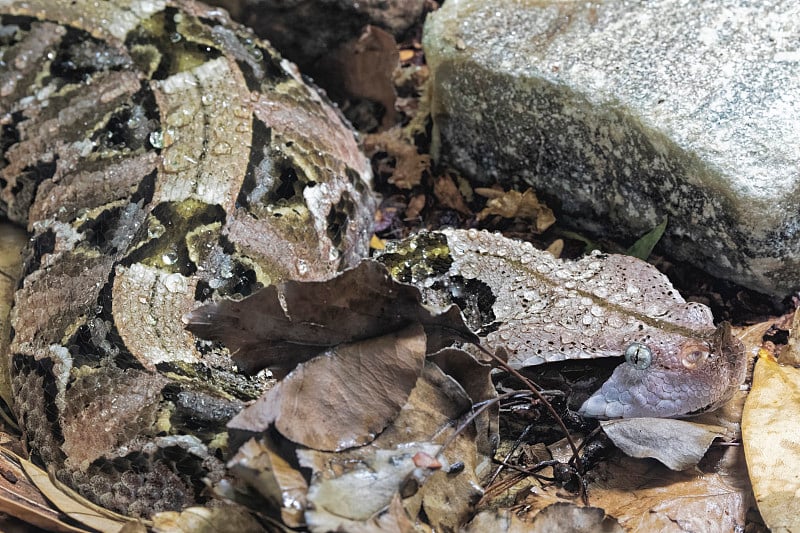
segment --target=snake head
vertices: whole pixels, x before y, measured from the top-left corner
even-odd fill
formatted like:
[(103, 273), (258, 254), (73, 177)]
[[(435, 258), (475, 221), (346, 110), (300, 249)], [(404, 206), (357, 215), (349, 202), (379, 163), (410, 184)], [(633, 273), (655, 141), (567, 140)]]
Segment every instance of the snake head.
[(688, 337), (681, 331), (667, 332), (657, 337), (631, 342), (623, 348), (626, 361), (617, 367), (610, 378), (579, 409), (579, 414), (592, 418), (673, 417), (684, 417), (715, 409), (727, 401), (739, 387), (746, 374), (746, 359), (742, 342), (732, 334), (728, 323), (724, 323), (707, 335)]

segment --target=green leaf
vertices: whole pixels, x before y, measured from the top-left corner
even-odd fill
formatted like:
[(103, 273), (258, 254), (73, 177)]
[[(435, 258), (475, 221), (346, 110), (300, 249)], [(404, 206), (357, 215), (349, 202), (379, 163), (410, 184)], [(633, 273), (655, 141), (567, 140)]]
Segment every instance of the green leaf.
[(626, 251), (626, 255), (632, 256), (642, 260), (647, 260), (655, 246), (661, 238), (666, 228), (669, 219), (665, 217), (663, 221), (647, 233), (641, 237)]

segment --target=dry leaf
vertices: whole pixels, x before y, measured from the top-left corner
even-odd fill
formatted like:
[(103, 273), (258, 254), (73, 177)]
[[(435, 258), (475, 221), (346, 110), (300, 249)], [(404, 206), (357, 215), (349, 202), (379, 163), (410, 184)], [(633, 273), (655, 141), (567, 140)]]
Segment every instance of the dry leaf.
[(500, 533), (553, 533), (565, 531), (572, 533), (624, 533), (623, 529), (615, 519), (606, 515), (602, 508), (579, 506), (565, 502), (558, 502), (544, 508), (529, 522), (524, 521), (514, 514), (508, 511), (485, 512), (478, 514), (465, 530), (465, 533), (478, 533), (488, 531), (492, 531)]
[(191, 507), (179, 512), (164, 512), (155, 514), (152, 518), (153, 524), (152, 528), (155, 533), (233, 533), (250, 532), (254, 533), (266, 531), (252, 515), (241, 507), (230, 505), (222, 505), (214, 508), (202, 507)]
[(530, 522), (523, 521), (516, 513), (503, 509), (504, 510), (486, 511), (482, 511), (475, 516), (464, 529), (464, 533), (482, 533), (486, 532), (503, 533), (531, 533), (531, 526)]
[[(604, 509), (607, 514), (616, 518), (626, 531), (648, 533), (653, 531), (683, 533), (690, 531), (734, 531), (744, 527), (746, 514), (753, 502), (741, 448), (727, 447), (700, 463), (703, 471), (691, 470), (680, 472), (673, 471), (655, 461), (638, 459), (621, 456), (594, 466), (588, 494), (590, 505)], [(559, 501), (579, 502), (578, 496), (568, 494), (557, 486), (540, 484), (529, 478), (531, 496), (517, 503), (530, 506), (530, 512), (534, 513), (552, 503)]]
[(464, 198), (456, 185), (450, 176), (444, 175), (435, 178), (434, 183), (434, 194), (443, 207), (454, 210), (466, 216), (471, 216), (472, 212), (466, 204)]
[(504, 192), (489, 188), (476, 188), (475, 192), (489, 199), (485, 207), (478, 215), (477, 219), (482, 220), (491, 215), (497, 215), (508, 219), (518, 218), (533, 221), (533, 232), (542, 233), (555, 222), (555, 217), (551, 209), (540, 202), (532, 188), (521, 193), (515, 190)]
[(325, 86), (335, 100), (347, 98), (365, 98), (380, 103), (385, 109), (381, 122), (381, 128), (386, 129), (394, 125), (397, 120), (395, 105), (396, 94), (394, 86), (394, 71), (399, 65), (397, 45), (391, 34), (375, 26), (367, 25), (359, 37), (340, 46), (315, 64), (315, 69), (318, 77), (323, 78), (329, 83)]
[(780, 357), (781, 364), (793, 366), (800, 366), (800, 309), (795, 311), (792, 322), (790, 332), (790, 336), (787, 344), (781, 352)]
[(225, 300), (199, 308), (188, 315), (188, 329), (201, 337), (222, 341), (231, 351), (238, 366), (252, 372), (265, 368), (290, 368), (332, 346), (394, 332), (414, 322), (423, 324), (431, 342), (446, 345), (454, 335), (472, 341), (478, 339), (464, 323), (457, 308), (452, 306), (439, 313), (421, 305), (421, 297), (418, 288), (394, 281), (388, 274), (385, 267), (376, 261), (364, 260), (357, 266), (325, 282), (303, 282), (289, 281), (262, 289), (240, 301)]
[(337, 451), (363, 445), (371, 441), (396, 417), (421, 373), (425, 357), (426, 339), (422, 326), (415, 324), (396, 333), (352, 343), (339, 345), (321, 356), (300, 365), (252, 405), (244, 409), (229, 422), (228, 427), (233, 432), (257, 433), (264, 431), (272, 424), (285, 437), (294, 442), (316, 450)]
[[(410, 516), (415, 518), (423, 508), (428, 522), (438, 530), (455, 530), (470, 516), (473, 504), (482, 493), (474, 470), (483, 457), (476, 453), (473, 428), (468, 427), (439, 454), (440, 446), (429, 441), (432, 436), (442, 443), (453, 432), (452, 423), (470, 410), (471, 405), (463, 390), (434, 365), (429, 363), (396, 420), (374, 441), (366, 446), (339, 453), (298, 450), (298, 456), (302, 465), (312, 470), (312, 486), (309, 491), (310, 511), (306, 514), (311, 530), (358, 530), (368, 518), (386, 508), (397, 493), (405, 497), (404, 505)], [(445, 468), (435, 470), (417, 467), (413, 458), (420, 452), (435, 457)], [(449, 465), (456, 461), (464, 461), (464, 469), (449, 474)]]
[(47, 499), (61, 511), (68, 516), (79, 523), (104, 533), (119, 533), (128, 522), (136, 522), (136, 520), (105, 510), (83, 498), (70, 489), (59, 484), (55, 484), (48, 474), (29, 461), (21, 458), (17, 458), (26, 474)]
[[(44, 497), (39, 489), (30, 482), (21, 466), (17, 455), (4, 449), (0, 455), (0, 512), (17, 518), (35, 526), (51, 531), (71, 533), (85, 532), (86, 530), (65, 522), (65, 516), (51, 505)], [(5, 524), (0, 523), (0, 528)]]
[(402, 189), (410, 189), (420, 184), (423, 173), (429, 171), (431, 160), (429, 154), (420, 154), (413, 142), (406, 138), (404, 131), (399, 126), (380, 133), (364, 135), (363, 148), (367, 156), (371, 157), (378, 152), (386, 152), (387, 156), (394, 159), (394, 169), (388, 182)]
[[(22, 250), (28, 240), (27, 234), (19, 228), (8, 223), (0, 224), (0, 354), (6, 354), (10, 338), (10, 327), (9, 316), (17, 281), (22, 271)], [(13, 398), (10, 383), (9, 366), (3, 363), (0, 367), (0, 396), (9, 406), (13, 406)]]
[(614, 444), (628, 456), (640, 458), (654, 458), (673, 470), (685, 470), (698, 464), (715, 438), (723, 436), (726, 428), (694, 423), (689, 421), (659, 418), (632, 418), (603, 421), (599, 422), (604, 431)]
[(280, 509), (282, 522), (291, 528), (299, 528), (305, 525), (304, 513), (306, 506), (306, 495), (308, 487), (304, 477), (280, 454), (277, 446), (267, 434), (258, 439), (250, 439), (239, 447), (234, 457), (227, 463), (228, 471), (238, 483), (223, 495), (238, 502), (263, 512), (269, 509)]
[[(460, 349), (454, 348), (446, 348), (429, 356), (429, 360), (433, 362), (447, 375), (458, 382), (469, 397), (473, 405), (479, 404), (497, 398), (497, 391), (491, 379), (492, 366), (478, 362), (471, 354)], [(479, 452), (483, 454), (490, 455), (499, 434), (499, 404), (494, 404), (475, 419), (477, 434), (476, 446)]]
[(434, 455), (438, 453), (439, 446), (429, 442), (405, 442), (388, 449), (376, 449), (372, 445), (347, 454), (327, 454), (309, 450), (297, 450), (301, 466), (312, 469), (314, 473), (308, 495), (310, 506), (306, 516), (310, 530), (351, 530), (350, 523), (367, 521), (387, 507), (416, 469), (413, 458), (416, 453), (422, 452)]
[[(800, 419), (800, 369), (782, 366), (768, 358), (760, 358), (755, 367), (751, 391), (746, 401), (742, 422), (743, 445), (752, 484), (759, 510), (767, 526), (774, 532), (800, 531), (800, 515), (797, 511), (797, 503), (800, 496), (800, 451), (800, 429), (797, 424)], [(793, 338), (797, 335), (797, 330), (793, 330)]]
[(406, 219), (414, 219), (418, 217), (426, 204), (426, 196), (423, 194), (419, 194), (411, 197), (408, 203), (408, 205), (405, 211), (405, 215)]
[(564, 248), (564, 241), (561, 239), (556, 239), (547, 247), (546, 251), (555, 257), (560, 258)]
[[(427, 472), (429, 476), (414, 496), (403, 501), (410, 515), (416, 517), (423, 510), (428, 522), (436, 531), (456, 531), (472, 516), (474, 505), (482, 496), (480, 479), (484, 474), (484, 467), (488, 465), (488, 456), (478, 451), (475, 424), (470, 424), (436, 457), (445, 465), (442, 470)], [(385, 446), (389, 443), (399, 443), (405, 441), (419, 441), (434, 435), (438, 436), (438, 441), (443, 442), (451, 435), (455, 426), (472, 412), (472, 403), (462, 387), (436, 365), (428, 363), (422, 376), (399, 416), (376, 441), (376, 446)], [(449, 465), (456, 462), (463, 462), (463, 470), (457, 473), (449, 473)]]

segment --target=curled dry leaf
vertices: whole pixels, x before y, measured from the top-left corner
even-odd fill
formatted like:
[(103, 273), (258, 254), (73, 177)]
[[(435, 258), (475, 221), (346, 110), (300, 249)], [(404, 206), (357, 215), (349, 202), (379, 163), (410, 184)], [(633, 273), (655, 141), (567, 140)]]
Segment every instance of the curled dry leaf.
[[(20, 229), (9, 224), (0, 224), (0, 354), (6, 354), (10, 337), (10, 323), (9, 318), (16, 282), (22, 272), (22, 250), (28, 240), (27, 234)], [(13, 398), (11, 392), (9, 369), (8, 364), (2, 364), (0, 368), (0, 396), (9, 406), (13, 406)]]
[(106, 533), (116, 533), (122, 530), (124, 526), (132, 522), (138, 522), (134, 519), (116, 514), (101, 508), (85, 499), (72, 490), (59, 483), (55, 483), (47, 473), (29, 461), (16, 457), (28, 477), (32, 482), (50, 502), (62, 512), (77, 522), (89, 528)]
[(295, 529), (305, 525), (304, 513), (306, 506), (306, 494), (308, 487), (305, 478), (279, 452), (278, 447), (268, 435), (264, 435), (260, 438), (249, 440), (239, 447), (234, 457), (227, 463), (228, 471), (237, 482), (232, 486), (226, 486), (224, 492), (226, 497), (263, 512), (267, 509), (280, 509), (281, 517), (284, 524)]
[[(364, 526), (364, 521), (387, 507), (398, 494), (404, 497), (403, 503), (408, 514), (414, 519), (424, 509), (428, 523), (438, 530), (456, 530), (471, 516), (472, 508), (482, 493), (475, 469), (486, 457), (476, 452), (473, 427), (468, 427), (440, 452), (441, 445), (453, 431), (453, 422), (469, 412), (471, 405), (463, 390), (434, 365), (427, 363), (423, 373), (396, 419), (369, 445), (337, 453), (331, 453), (312, 450), (297, 450), (301, 465), (311, 469), (313, 474), (308, 496), (311, 510), (305, 514), (313, 532), (340, 529), (352, 531)], [(443, 464), (443, 470), (416, 467), (414, 457), (419, 452), (435, 457)], [(449, 473), (448, 465), (460, 461), (464, 463), (463, 471)], [(438, 443), (429, 442), (434, 437)]]
[(797, 367), (800, 366), (800, 309), (795, 311), (792, 322), (790, 336), (787, 344), (781, 352), (780, 357), (780, 362), (785, 365), (789, 365)]
[[(797, 424), (800, 419), (800, 369), (782, 366), (769, 358), (760, 358), (755, 366), (752, 388), (745, 404), (742, 422), (743, 443), (751, 482), (759, 510), (767, 526), (773, 531), (800, 531), (800, 516), (797, 512), (797, 503), (800, 492), (800, 450), (797, 445), (800, 440), (800, 429)], [(797, 330), (793, 330), (792, 336), (797, 337)]]
[(429, 442), (405, 442), (388, 449), (379, 449), (372, 446), (359, 449), (355, 453), (341, 454), (329, 454), (308, 450), (298, 450), (298, 457), (302, 466), (312, 469), (314, 473), (307, 497), (310, 504), (309, 511), (305, 514), (311, 530), (350, 530), (352, 523), (365, 522), (388, 506), (417, 468), (413, 460), (414, 455), (421, 452), (433, 455), (438, 454), (439, 446)]
[(505, 192), (490, 188), (476, 188), (475, 192), (489, 199), (485, 207), (478, 215), (478, 220), (482, 220), (492, 215), (498, 215), (504, 218), (520, 218), (533, 222), (533, 230), (537, 233), (542, 233), (555, 222), (555, 217), (551, 209), (539, 201), (534, 191), (530, 188), (521, 193), (515, 190), (510, 190)]
[(434, 184), (434, 194), (442, 206), (456, 211), (467, 216), (471, 216), (472, 212), (467, 205), (464, 198), (451, 177), (446, 175), (435, 177)]
[(242, 411), (230, 421), (228, 427), (233, 432), (256, 433), (265, 431), (271, 423), (285, 437), (294, 442), (316, 450), (337, 451), (369, 443), (392, 421), (406, 402), (422, 371), (427, 341), (422, 326), (415, 324), (395, 333), (352, 343), (342, 344), (326, 352), (321, 356), (300, 365), (252, 405)]
[(255, 533), (266, 531), (256, 519), (243, 508), (232, 505), (222, 505), (215, 507), (191, 507), (179, 512), (164, 512), (156, 514), (152, 517), (153, 524), (152, 528), (155, 533), (231, 533), (250, 532)]
[[(752, 505), (752, 497), (744, 463), (744, 456), (740, 447), (726, 447), (717, 453), (708, 455), (698, 468), (680, 472), (671, 470), (656, 461), (645, 461), (620, 455), (593, 467), (593, 480), (587, 489), (591, 505), (604, 509), (606, 513), (616, 518), (626, 531), (638, 532), (733, 531), (744, 528), (746, 513)], [(532, 484), (527, 498), (517, 498), (517, 504), (527, 506), (532, 514), (558, 500), (577, 503), (578, 497), (565, 495), (564, 491), (551, 484), (542, 484), (528, 477), (528, 482)]]
[[(480, 482), (490, 457), (477, 449), (476, 424), (470, 423), (455, 437), (437, 457), (443, 464), (443, 470), (423, 472), (424, 478), (418, 480), (419, 490), (404, 502), (410, 515), (416, 517), (423, 511), (428, 523), (437, 531), (457, 531), (472, 515), (474, 505), (483, 494)], [(378, 439), (379, 444), (422, 439), (437, 435), (437, 442), (446, 442), (464, 419), (472, 413), (472, 403), (462, 387), (435, 364), (428, 363), (421, 377), (398, 418)], [(450, 473), (448, 466), (458, 462), (465, 467), (459, 472)]]
[[(18, 518), (31, 525), (50, 531), (70, 533), (84, 533), (85, 529), (70, 524), (65, 521), (66, 517), (48, 501), (34, 483), (30, 481), (22, 467), (18, 456), (12, 452), (2, 449), (0, 455), (0, 502), (0, 513)], [(0, 521), (0, 528), (4, 528), (6, 524)], [(42, 471), (42, 475), (46, 478), (47, 474)]]
[(405, 214), (406, 219), (414, 219), (420, 216), (420, 214), (426, 203), (426, 196), (423, 194), (419, 194), (411, 197), (409, 201), (406, 209)]
[(524, 521), (514, 514), (508, 511), (483, 512), (477, 515), (465, 530), (465, 533), (477, 533), (487, 531), (492, 531), (500, 533), (549, 533), (559, 531), (568, 531), (574, 533), (621, 533), (625, 531), (614, 518), (607, 516), (603, 509), (595, 507), (578, 506), (567, 502), (559, 502), (550, 505), (541, 510), (530, 522)]
[[(461, 349), (453, 348), (445, 348), (429, 356), (429, 360), (435, 363), (445, 374), (459, 383), (471, 400), (473, 406), (497, 398), (497, 391), (491, 379), (491, 366), (479, 362), (470, 354)], [(493, 445), (499, 434), (499, 404), (495, 403), (475, 418), (475, 423), (477, 432), (476, 443), (479, 452), (488, 456), (492, 454)]]
[(379, 152), (385, 152), (388, 158), (394, 159), (394, 169), (389, 179), (390, 183), (401, 189), (410, 189), (420, 184), (424, 172), (429, 171), (431, 160), (429, 154), (420, 154), (413, 142), (409, 140), (401, 127), (395, 127), (381, 133), (366, 135), (363, 142), (363, 148), (367, 156), (371, 157)]
[(391, 34), (375, 26), (367, 25), (358, 38), (343, 44), (322, 60), (317, 63), (318, 76), (323, 77), (329, 82), (327, 87), (334, 99), (339, 100), (350, 97), (363, 98), (378, 102), (383, 106), (385, 111), (381, 121), (381, 128), (386, 129), (395, 124), (397, 117), (395, 106), (396, 93), (394, 87), (394, 71), (399, 65), (397, 45)]
[(714, 439), (725, 434), (725, 428), (695, 423), (689, 421), (660, 418), (632, 418), (601, 421), (602, 428), (615, 445), (628, 456), (640, 458), (655, 458), (670, 469), (679, 471), (688, 469), (698, 464), (705, 454)]
[[(352, 268), (325, 282), (303, 282), (289, 281), (262, 289), (240, 301), (225, 300), (201, 307), (187, 315), (188, 329), (201, 337), (222, 341), (230, 349), (237, 364), (251, 373), (264, 368), (290, 368), (332, 346), (395, 332), (412, 323), (423, 323), (430, 340), (460, 338), (473, 341), (478, 339), (463, 322), (457, 308), (452, 306), (439, 312), (422, 305), (419, 289), (394, 281), (380, 262), (365, 260)], [(450, 341), (440, 340), (445, 346)]]

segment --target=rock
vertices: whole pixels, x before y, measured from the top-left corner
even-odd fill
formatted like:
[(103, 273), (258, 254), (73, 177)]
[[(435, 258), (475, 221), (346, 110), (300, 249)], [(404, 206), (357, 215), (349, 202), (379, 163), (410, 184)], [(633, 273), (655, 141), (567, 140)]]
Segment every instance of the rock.
[(427, 19), (423, 44), (433, 76), (433, 112), (436, 154), (441, 161), (456, 166), (477, 182), (531, 185), (561, 211), (562, 219), (585, 230), (630, 240), (669, 218), (663, 249), (674, 258), (689, 261), (712, 274), (775, 296), (800, 288), (800, 152), (800, 49), (800, 20), (795, 3), (788, 0), (753, 2), (745, 0), (618, 2), (595, 3), (531, 0), (450, 0)]

